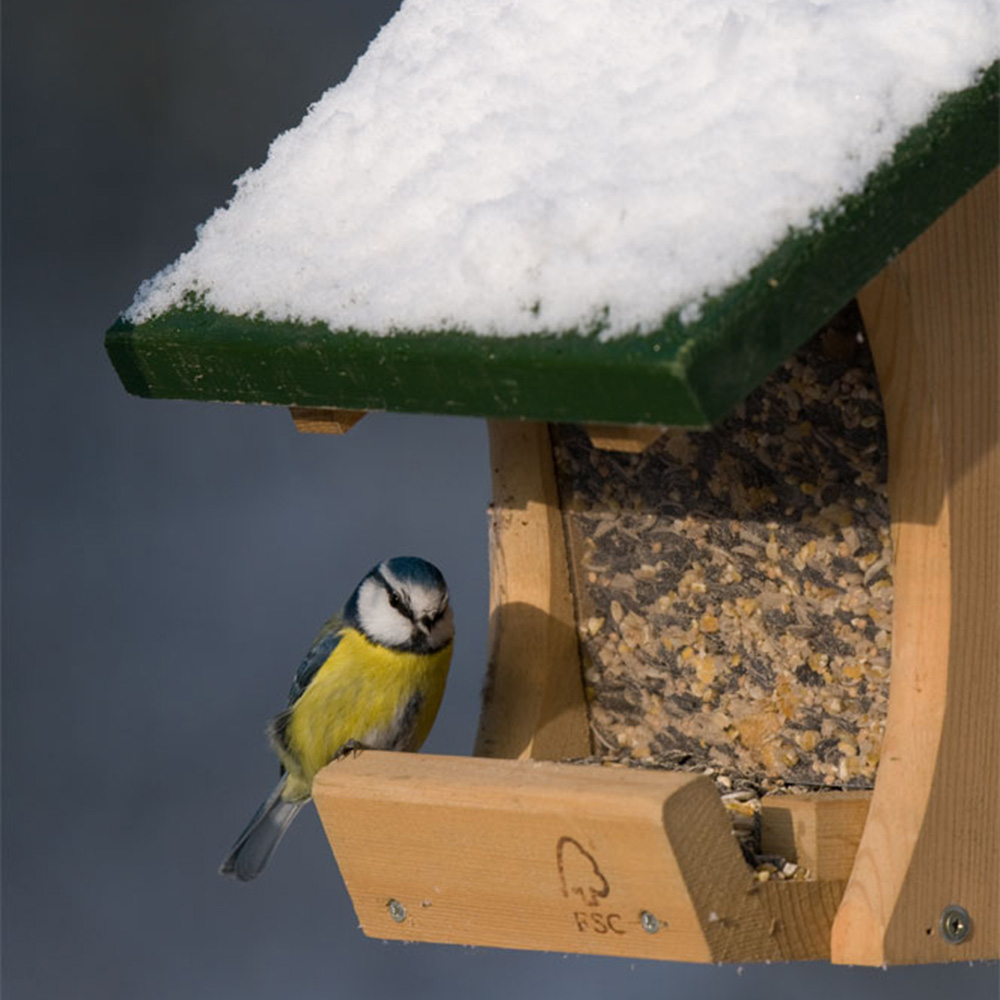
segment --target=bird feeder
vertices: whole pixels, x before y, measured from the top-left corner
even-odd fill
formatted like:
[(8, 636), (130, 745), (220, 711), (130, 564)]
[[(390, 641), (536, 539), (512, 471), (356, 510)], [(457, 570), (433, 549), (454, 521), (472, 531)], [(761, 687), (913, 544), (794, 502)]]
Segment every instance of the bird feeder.
[[(127, 390), (145, 396), (288, 405), (300, 431), (343, 432), (370, 410), (475, 414), (488, 419), (494, 499), (489, 513), (491, 590), (489, 662), (476, 754), (468, 758), (364, 752), (331, 763), (316, 779), (313, 796), (364, 931), (375, 937), (691, 961), (817, 960), (872, 965), (997, 958), (1000, 935), (1000, 746), (995, 714), (1000, 698), (1000, 313), (998, 299), (997, 65), (973, 87), (950, 95), (820, 227), (791, 234), (740, 279), (687, 315), (670, 314), (658, 331), (608, 340), (584, 332), (500, 338), (444, 330), (386, 337), (232, 313), (193, 301), (139, 322), (123, 318), (107, 333), (108, 352)], [(748, 783), (767, 790), (757, 805), (755, 854), (780, 859), (781, 867), (748, 861), (720, 792)], [(769, 439), (775, 464), (755, 479), (751, 468)], [(832, 653), (816, 644), (825, 600)], [(792, 452), (814, 459), (808, 470), (786, 464)], [(830, 318), (856, 297), (858, 313)], [(834, 463), (854, 446), (850, 469)]]

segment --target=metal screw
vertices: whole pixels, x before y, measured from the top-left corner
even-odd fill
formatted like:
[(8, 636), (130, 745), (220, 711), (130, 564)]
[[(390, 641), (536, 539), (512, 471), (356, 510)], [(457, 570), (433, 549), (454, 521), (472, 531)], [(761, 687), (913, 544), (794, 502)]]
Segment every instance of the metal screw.
[(397, 923), (402, 923), (406, 918), (406, 908), (402, 903), (395, 899), (390, 899), (387, 906), (390, 917)]
[(643, 910), (640, 915), (640, 922), (642, 927), (647, 933), (654, 934), (658, 932), (661, 925), (660, 921), (654, 914), (649, 911)]
[(962, 906), (954, 904), (945, 907), (940, 916), (938, 926), (939, 932), (944, 940), (951, 944), (959, 944), (966, 940), (972, 930), (972, 922), (968, 913)]

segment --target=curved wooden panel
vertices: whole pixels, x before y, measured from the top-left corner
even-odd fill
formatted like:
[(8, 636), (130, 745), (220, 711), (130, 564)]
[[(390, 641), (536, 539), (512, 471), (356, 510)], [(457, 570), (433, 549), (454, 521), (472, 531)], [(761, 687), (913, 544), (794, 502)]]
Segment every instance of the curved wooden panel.
[[(889, 715), (871, 809), (848, 887), (833, 930), (833, 961), (854, 964), (937, 962), (997, 957), (1000, 934), (1000, 731), (996, 719), (1000, 698), (1000, 313), (998, 306), (998, 179), (995, 171), (894, 260), (859, 296), (882, 386), (889, 439), (889, 490), (893, 522), (895, 601)], [(961, 943), (949, 943), (939, 931), (940, 914), (951, 904), (961, 905), (971, 917), (971, 931)]]

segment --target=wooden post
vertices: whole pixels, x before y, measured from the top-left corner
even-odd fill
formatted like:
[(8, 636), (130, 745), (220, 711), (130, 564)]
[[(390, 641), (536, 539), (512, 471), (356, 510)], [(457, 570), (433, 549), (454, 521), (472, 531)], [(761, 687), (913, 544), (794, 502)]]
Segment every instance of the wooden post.
[[(892, 670), (887, 725), (869, 818), (833, 933), (832, 955), (834, 962), (877, 965), (996, 958), (1000, 949), (1000, 733), (997, 716), (1000, 699), (1000, 310), (998, 306), (998, 179), (995, 171), (924, 233), (862, 291), (859, 300), (869, 334), (884, 400), (889, 443), (889, 489), (895, 550)], [(951, 943), (941, 921), (956, 904), (969, 915), (950, 926), (961, 940)]]
[(546, 424), (510, 421), (489, 421), (493, 497), (490, 526), (491, 615), (489, 633), (489, 661), (483, 708), (475, 751), (480, 756), (544, 759), (561, 759), (587, 756), (590, 752), (589, 722), (584, 696), (565, 541), (554, 474), (550, 435)]

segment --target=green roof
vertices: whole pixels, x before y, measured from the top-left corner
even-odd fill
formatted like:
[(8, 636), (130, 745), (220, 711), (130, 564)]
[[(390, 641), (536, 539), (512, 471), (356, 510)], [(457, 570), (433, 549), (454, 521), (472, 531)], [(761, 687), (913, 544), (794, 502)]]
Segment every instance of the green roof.
[(107, 351), (127, 391), (140, 396), (565, 421), (707, 425), (722, 416), (841, 307), (896, 254), (997, 165), (1000, 146), (1000, 64), (994, 63), (974, 87), (948, 96), (926, 122), (911, 131), (897, 147), (891, 160), (872, 173), (860, 194), (847, 196), (806, 232), (793, 232), (752, 272), (704, 305), (697, 320), (684, 324), (675, 312), (651, 333), (602, 341), (594, 330), (502, 337), (413, 330), (387, 336), (221, 313), (194, 303), (135, 325), (120, 318), (106, 334)]

